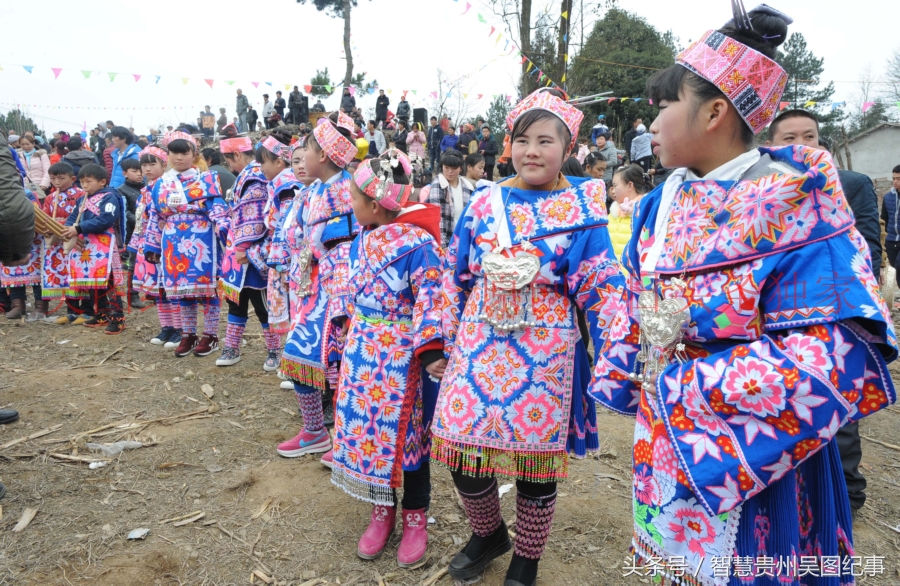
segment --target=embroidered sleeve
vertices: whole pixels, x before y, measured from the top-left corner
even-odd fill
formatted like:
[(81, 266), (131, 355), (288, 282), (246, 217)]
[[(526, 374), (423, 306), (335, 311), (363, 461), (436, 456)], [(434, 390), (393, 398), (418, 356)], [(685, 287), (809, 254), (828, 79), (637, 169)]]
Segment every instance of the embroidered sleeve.
[(576, 233), (560, 268), (566, 276), (571, 298), (585, 312), (594, 348), (602, 347), (607, 337), (607, 333), (617, 310), (624, 282), (619, 266), (615, 259), (611, 242), (606, 226), (599, 226)]
[(236, 202), (232, 209), (232, 233), (233, 243), (236, 245), (253, 243), (263, 238), (266, 234), (265, 218), (263, 213), (268, 197), (265, 185), (257, 182), (252, 184), (244, 190), (239, 201)]
[(293, 205), (288, 208), (286, 213), (280, 215), (273, 230), (267, 261), (268, 266), (277, 269), (286, 267), (290, 264), (291, 258), (290, 246), (287, 240), (287, 236), (288, 230), (295, 230), (297, 218), (296, 206)]
[(433, 342), (442, 340), (442, 306), (444, 299), (441, 292), (444, 266), (436, 243), (431, 243), (430, 238), (428, 243), (416, 250), (411, 256), (409, 266), (412, 270), (410, 281), (415, 302), (413, 314), (414, 342), (414, 348), (418, 349)]
[(160, 217), (156, 203), (159, 196), (159, 189), (161, 182), (158, 180), (153, 189), (147, 208), (147, 218), (144, 235), (145, 235), (144, 248), (145, 255), (148, 252), (157, 254), (161, 254), (161, 247), (162, 231), (161, 223), (165, 222)]
[(471, 223), (468, 209), (459, 222), (451, 240), (447, 253), (447, 261), (443, 271), (442, 284), (442, 331), (444, 338), (444, 350), (445, 356), (449, 357), (455, 344), (460, 321), (474, 282), (474, 277), (469, 267), (469, 254), (471, 243), (473, 237)]
[(656, 379), (658, 393), (655, 407), (662, 417), (678, 454), (679, 462), (699, 500), (713, 516), (729, 511), (775, 482), (832, 440), (839, 427), (882, 409), (896, 400), (884, 356), (854, 322), (842, 322), (768, 334), (751, 343), (741, 344), (700, 359), (670, 366)]
[(333, 321), (335, 318), (346, 317), (350, 301), (349, 272), (349, 261), (351, 244), (348, 240), (339, 244), (320, 260), (319, 267), (319, 275), (326, 280), (323, 285), (328, 297), (327, 317)]

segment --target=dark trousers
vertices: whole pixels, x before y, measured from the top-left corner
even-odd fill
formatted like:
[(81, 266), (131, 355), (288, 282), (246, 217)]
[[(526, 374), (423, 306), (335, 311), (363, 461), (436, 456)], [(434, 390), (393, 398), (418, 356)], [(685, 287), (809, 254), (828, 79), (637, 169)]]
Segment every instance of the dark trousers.
[(85, 298), (70, 298), (66, 297), (65, 301), (67, 308), (67, 313), (73, 315), (92, 315), (94, 310), (92, 300)]
[(91, 304), (96, 304), (98, 314), (114, 318), (124, 318), (124, 314), (121, 299), (116, 290), (113, 278), (111, 275), (106, 289), (96, 289), (92, 290)]
[(8, 291), (6, 287), (0, 287), (0, 308), (4, 311), (8, 311), (12, 308), (10, 302), (11, 298)]
[(239, 297), (239, 302), (235, 303), (230, 300), (226, 300), (228, 305), (228, 314), (234, 316), (246, 319), (249, 313), (249, 305), (252, 304), (257, 317), (261, 324), (268, 324), (268, 313), (264, 297), (266, 293), (264, 290), (246, 288), (241, 290)]
[[(897, 261), (898, 253), (900, 253), (900, 242), (887, 241), (885, 244), (886, 251), (890, 265), (896, 269), (897, 267)], [(897, 283), (900, 287), (900, 269), (897, 272)], [(889, 307), (893, 304), (893, 300), (885, 300)]]
[[(430, 477), (430, 465), (428, 461), (424, 461), (421, 465), (419, 469), (414, 471), (403, 471), (403, 495), (400, 503), (403, 509), (408, 510), (413, 510), (428, 509), (430, 505), (431, 482)], [(395, 508), (397, 504), (397, 491), (393, 490)]]
[(867, 485), (865, 477), (860, 473), (859, 466), (862, 456), (861, 441), (859, 431), (859, 421), (845, 425), (837, 431), (836, 438), (848, 493), (850, 504), (853, 509), (859, 509), (864, 505), (866, 498), (865, 489)]
[[(22, 286), (10, 287), (9, 291), (10, 291), (9, 295), (11, 300), (20, 300), (25, 301), (27, 296), (26, 290), (26, 286)], [(32, 285), (32, 289), (35, 301), (40, 301), (42, 298), (42, 289), (40, 285)]]
[(431, 168), (435, 175), (440, 172), (440, 161), (441, 153), (439, 148), (429, 148)]
[(493, 181), (494, 169), (494, 164), (485, 164), (485, 179), (489, 181)]

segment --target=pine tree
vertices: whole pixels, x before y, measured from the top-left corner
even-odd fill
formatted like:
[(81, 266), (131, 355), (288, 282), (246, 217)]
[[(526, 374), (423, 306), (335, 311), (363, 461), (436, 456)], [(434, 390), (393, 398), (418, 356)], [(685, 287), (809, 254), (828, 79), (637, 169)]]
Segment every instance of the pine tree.
[[(806, 109), (815, 113), (820, 122), (820, 135), (833, 139), (839, 135), (840, 122), (846, 115), (841, 107), (833, 107), (834, 83), (830, 81), (825, 87), (820, 87), (820, 78), (824, 70), (824, 59), (816, 57), (807, 47), (807, 43), (802, 33), (792, 33), (778, 53), (777, 60), (787, 72), (789, 78), (782, 101), (790, 103), (790, 107)], [(806, 105), (815, 101), (815, 105)]]
[[(492, 102), (487, 113), (484, 117), (486, 122), (490, 128), (498, 145), (501, 146), (507, 130), (506, 122), (506, 118), (511, 108), (505, 96), (506, 95), (498, 95)], [(480, 133), (480, 129), (476, 128), (476, 132)]]
[(11, 131), (16, 134), (21, 135), (28, 131), (32, 131), (36, 135), (45, 136), (44, 131), (40, 129), (33, 119), (24, 112), (18, 109), (11, 109), (5, 116), (0, 113), (0, 130), (7, 135)]

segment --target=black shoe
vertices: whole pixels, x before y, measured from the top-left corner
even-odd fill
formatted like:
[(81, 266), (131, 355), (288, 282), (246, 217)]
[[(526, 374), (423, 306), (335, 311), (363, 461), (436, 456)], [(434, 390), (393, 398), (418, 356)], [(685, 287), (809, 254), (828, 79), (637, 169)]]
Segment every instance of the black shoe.
[(480, 537), (473, 534), (463, 550), (455, 555), (449, 564), (448, 573), (454, 580), (468, 580), (480, 576), (488, 564), (494, 559), (504, 554), (513, 548), (505, 522), (501, 521), (500, 527), (491, 535), (487, 537)]
[(323, 405), (323, 422), (325, 427), (333, 428), (335, 423), (334, 419), (335, 415), (333, 404), (329, 401)]
[(19, 413), (14, 410), (0, 410), (0, 424), (8, 424), (16, 422), (19, 418)]
[(125, 330), (125, 322), (124, 318), (112, 317), (109, 321), (104, 333), (107, 335), (117, 335), (121, 333)]
[(137, 292), (133, 292), (132, 297), (130, 303), (131, 307), (137, 309), (144, 309), (150, 306), (146, 302), (142, 300), (141, 296)]
[(536, 586), (536, 582), (539, 560), (530, 559), (514, 554), (505, 578), (504, 586)]

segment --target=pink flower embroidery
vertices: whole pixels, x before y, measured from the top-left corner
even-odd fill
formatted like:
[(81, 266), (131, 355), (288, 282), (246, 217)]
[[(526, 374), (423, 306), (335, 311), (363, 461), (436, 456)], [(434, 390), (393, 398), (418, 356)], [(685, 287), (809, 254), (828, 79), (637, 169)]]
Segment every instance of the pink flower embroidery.
[(689, 551), (698, 558), (706, 556), (705, 546), (713, 545), (717, 537), (724, 529), (724, 522), (716, 517), (710, 517), (693, 497), (688, 500), (678, 499), (665, 508), (657, 518), (652, 521), (664, 538), (686, 545)]
[(532, 443), (549, 442), (559, 430), (563, 418), (559, 399), (541, 387), (532, 385), (523, 395), (506, 408), (506, 417), (513, 427), (514, 434), (517, 440)]
[(811, 336), (802, 334), (793, 334), (783, 339), (783, 342), (787, 349), (793, 352), (795, 361), (823, 372), (827, 378), (827, 372), (833, 368), (833, 364), (826, 346), (819, 340)]
[(635, 474), (633, 478), (633, 486), (635, 498), (642, 504), (650, 505), (654, 505), (659, 502), (659, 487), (655, 478), (644, 471), (640, 471)]
[(454, 434), (464, 434), (471, 431), (473, 423), (484, 415), (484, 404), (465, 385), (465, 378), (460, 381), (455, 381), (448, 386), (443, 401), (442, 407), (440, 411), (443, 427)]
[(515, 228), (516, 235), (522, 238), (527, 238), (534, 234), (536, 226), (536, 219), (531, 209), (530, 205), (518, 203), (510, 205), (508, 217)]
[(583, 222), (582, 211), (577, 196), (573, 190), (568, 190), (540, 201), (536, 205), (544, 227), (550, 229), (565, 227), (573, 227)]
[(777, 417), (780, 412), (785, 406), (785, 388), (781, 383), (782, 377), (768, 364), (750, 357), (736, 359), (733, 365), (727, 368), (724, 376), (723, 391), (725, 401), (734, 405), (740, 410), (764, 417), (769, 415)]

